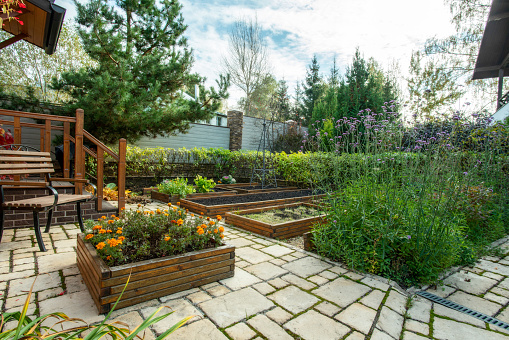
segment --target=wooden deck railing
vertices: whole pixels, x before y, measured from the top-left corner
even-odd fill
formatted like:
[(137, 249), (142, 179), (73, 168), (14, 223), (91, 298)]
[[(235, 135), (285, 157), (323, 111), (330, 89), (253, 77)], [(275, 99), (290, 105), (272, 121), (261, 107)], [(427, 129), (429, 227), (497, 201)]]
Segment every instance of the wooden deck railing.
[[(104, 157), (105, 153), (109, 155), (118, 162), (117, 179), (118, 177), (118, 206), (119, 210), (125, 206), (125, 170), (126, 148), (127, 144), (125, 139), (120, 139), (119, 144), (119, 150), (118, 154), (113, 151), (84, 129), (84, 111), (80, 109), (76, 110), (76, 117), (70, 117), (6, 110), (0, 109), (0, 116), (14, 117), (12, 120), (6, 119), (0, 119), (0, 124), (7, 126), (13, 126), (13, 130), (14, 144), (22, 144), (22, 128), (25, 127), (35, 128), (40, 130), (40, 150), (50, 152), (52, 131), (63, 131), (63, 174), (64, 178), (69, 178), (70, 174), (70, 159), (71, 149), (70, 142), (75, 143), (74, 168), (74, 176), (77, 180), (85, 178), (85, 153), (96, 159), (97, 169), (96, 168), (97, 182), (97, 210), (102, 211), (103, 191)], [(92, 150), (84, 145), (84, 139), (96, 146), (96, 153)], [(29, 118), (44, 122), (38, 123), (22, 122), (20, 118)], [(83, 187), (82, 183), (75, 183), (76, 193), (82, 193)], [(75, 126), (75, 136), (71, 137), (71, 125), (73, 122)]]

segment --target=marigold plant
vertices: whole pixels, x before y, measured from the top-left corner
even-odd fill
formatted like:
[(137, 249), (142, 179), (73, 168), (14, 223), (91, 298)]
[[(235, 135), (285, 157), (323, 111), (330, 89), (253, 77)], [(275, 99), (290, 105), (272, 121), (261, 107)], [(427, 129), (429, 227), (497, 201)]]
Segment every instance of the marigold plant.
[(149, 259), (181, 254), (193, 251), (216, 247), (222, 245), (224, 228), (220, 227), (213, 232), (206, 232), (207, 228), (217, 223), (212, 220), (205, 224), (202, 218), (188, 218), (187, 211), (176, 206), (169, 205), (168, 209), (154, 211), (137, 209), (137, 210), (122, 211), (119, 216), (102, 216), (98, 221), (88, 220), (86, 224), (85, 241), (91, 243), (96, 249), (100, 257), (110, 266), (125, 264)]

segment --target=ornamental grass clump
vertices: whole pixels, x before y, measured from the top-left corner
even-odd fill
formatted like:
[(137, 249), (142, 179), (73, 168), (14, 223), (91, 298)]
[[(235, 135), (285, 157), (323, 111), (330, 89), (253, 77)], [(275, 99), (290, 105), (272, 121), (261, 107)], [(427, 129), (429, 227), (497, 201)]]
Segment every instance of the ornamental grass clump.
[(87, 228), (85, 235), (86, 242), (90, 242), (96, 249), (98, 254), (108, 265), (113, 266), (168, 256), (220, 246), (224, 237), (224, 228), (216, 223), (222, 219), (219, 214), (215, 220), (208, 217), (189, 215), (187, 211), (169, 203), (168, 209), (160, 210), (141, 210), (139, 205), (138, 210), (123, 210), (119, 216), (112, 215), (108, 217), (104, 216), (97, 221), (86, 221)]
[(390, 103), (381, 114), (364, 109), (355, 117), (347, 117), (334, 121), (330, 120), (316, 121), (312, 133), (305, 137), (303, 149), (316, 150), (314, 158), (327, 159), (327, 162), (308, 162), (308, 169), (313, 175), (313, 185), (330, 193), (326, 201), (327, 223), (314, 228), (314, 242), (320, 255), (342, 261), (354, 268), (394, 279), (405, 285), (436, 282), (441, 272), (453, 265), (471, 264), (481, 255), (486, 254), (489, 243), (509, 233), (509, 155), (505, 146), (507, 129), (489, 129), (489, 133), (475, 149), (465, 150), (465, 142), (480, 129), (486, 130), (487, 121), (455, 115), (441, 122), (433, 121), (433, 126), (438, 128), (429, 129), (429, 122), (404, 122), (398, 114), (390, 111)]

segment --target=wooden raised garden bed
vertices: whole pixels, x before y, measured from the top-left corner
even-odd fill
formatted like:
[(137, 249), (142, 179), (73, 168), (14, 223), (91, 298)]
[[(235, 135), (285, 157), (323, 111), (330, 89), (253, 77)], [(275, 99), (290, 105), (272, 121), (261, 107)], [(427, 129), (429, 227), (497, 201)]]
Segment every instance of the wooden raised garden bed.
[(226, 218), (227, 222), (235, 226), (267, 237), (283, 239), (299, 236), (310, 231), (312, 225), (323, 221), (325, 216), (324, 214), (322, 215), (294, 220), (275, 224), (264, 222), (243, 216), (275, 210), (280, 210), (284, 208), (295, 208), (300, 206), (304, 206), (316, 209), (319, 207), (313, 204), (298, 202), (300, 203), (287, 204), (275, 206), (244, 210), (233, 212), (226, 212)]
[(129, 283), (116, 309), (126, 307), (156, 298), (168, 295), (234, 276), (235, 247), (228, 245), (197, 251), (175, 256), (152, 259), (124, 265), (109, 267), (97, 254), (92, 244), (84, 242), (82, 233), (77, 237), (77, 264), (87, 287), (100, 313), (106, 313), (110, 311), (122, 291), (131, 271), (132, 273)]
[(242, 183), (224, 184), (218, 184), (214, 187), (217, 188), (223, 188), (228, 189), (232, 187), (248, 187), (254, 185), (259, 185), (259, 183), (255, 182), (253, 183)]
[[(281, 198), (260, 200), (258, 197), (268, 195), (267, 197), (276, 197), (283, 194), (292, 193), (292, 191), (288, 191), (254, 194), (240, 194), (228, 197), (233, 201), (238, 199), (239, 203), (235, 203), (210, 205), (209, 200), (207, 199), (180, 199), (181, 208), (185, 208), (192, 212), (201, 214), (202, 213), (207, 216), (223, 215), (227, 212), (273, 206), (299, 202), (309, 202), (315, 199), (326, 196), (324, 194), (320, 195), (312, 195), (310, 190), (305, 190), (303, 191), (296, 191), (297, 193), (302, 192), (310, 192), (306, 195), (304, 194), (300, 196), (290, 197), (285, 197)], [(250, 198), (254, 198), (251, 201), (247, 202)]]
[(254, 185), (252, 186), (237, 187), (233, 186), (228, 189), (233, 190), (240, 194), (255, 193), (277, 191), (298, 190), (300, 188), (294, 187), (278, 187), (264, 188), (262, 189), (260, 185)]
[[(188, 194), (185, 198), (207, 198), (221, 196), (229, 196), (238, 194), (236, 191), (229, 190), (225, 188), (220, 188), (220, 191), (213, 191), (206, 193), (196, 193)], [(151, 198), (157, 200), (167, 203), (175, 204), (181, 200), (180, 195), (172, 195), (161, 193), (156, 190), (151, 190)]]

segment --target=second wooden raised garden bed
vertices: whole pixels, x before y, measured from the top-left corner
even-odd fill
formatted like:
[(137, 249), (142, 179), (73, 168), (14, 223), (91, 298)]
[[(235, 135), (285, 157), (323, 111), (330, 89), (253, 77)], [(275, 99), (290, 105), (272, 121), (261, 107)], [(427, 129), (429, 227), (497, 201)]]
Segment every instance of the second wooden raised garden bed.
[(77, 264), (86, 285), (100, 313), (105, 313), (109, 312), (121, 293), (130, 274), (132, 272), (129, 283), (116, 309), (126, 307), (156, 298), (168, 295), (234, 276), (235, 247), (227, 245), (187, 253), (180, 255), (154, 259), (118, 266), (110, 267), (98, 256), (94, 247), (83, 240), (83, 234), (79, 234), (77, 240)]
[(324, 194), (318, 195), (312, 195), (310, 190), (304, 190), (302, 191), (296, 191), (304, 193), (308, 191), (308, 194), (299, 196), (276, 199), (257, 200), (258, 195), (274, 195), (279, 194), (292, 193), (292, 191), (255, 194), (240, 194), (229, 197), (233, 199), (245, 200), (245, 199), (253, 196), (254, 200), (249, 202), (224, 204), (208, 205), (209, 203), (207, 199), (180, 199), (181, 208), (185, 208), (192, 212), (202, 214), (208, 216), (224, 215), (227, 212), (265, 207), (274, 206), (298, 202), (309, 202), (315, 199), (326, 196)]
[[(230, 196), (238, 194), (236, 191), (229, 190), (225, 188), (220, 188), (220, 191), (213, 191), (206, 193), (193, 193), (186, 196), (186, 198), (208, 198), (222, 196)], [(167, 203), (175, 204), (181, 200), (180, 195), (172, 195), (161, 193), (156, 190), (151, 190), (151, 198), (157, 200)]]
[(275, 206), (244, 210), (226, 213), (226, 219), (228, 223), (245, 230), (253, 232), (267, 237), (274, 238), (284, 239), (299, 236), (310, 231), (312, 225), (323, 221), (326, 215), (322, 215), (275, 224), (260, 221), (244, 216), (247, 215), (261, 213), (273, 210), (280, 210), (286, 208), (293, 208), (301, 206), (305, 206), (316, 209), (319, 207), (313, 204), (298, 202), (300, 203), (287, 204)]

